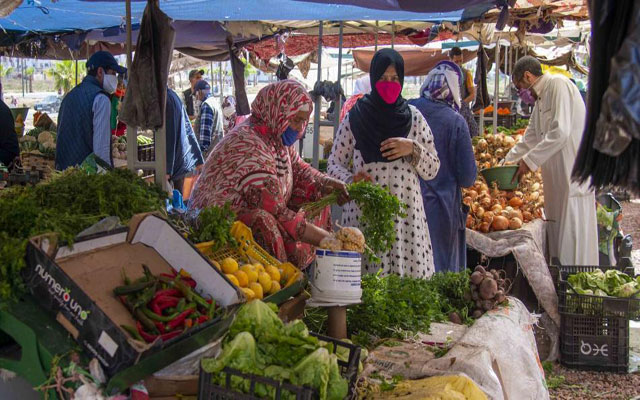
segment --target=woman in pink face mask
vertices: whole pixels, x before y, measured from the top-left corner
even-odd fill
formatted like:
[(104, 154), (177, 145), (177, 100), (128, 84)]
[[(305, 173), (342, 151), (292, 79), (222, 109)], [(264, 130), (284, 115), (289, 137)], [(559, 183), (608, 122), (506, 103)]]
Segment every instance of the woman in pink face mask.
[[(397, 240), (389, 254), (377, 254), (382, 260), (379, 264), (363, 263), (363, 273), (375, 273), (381, 268), (384, 275), (392, 273), (422, 278), (428, 277), (434, 273), (433, 253), (420, 188), (419, 177), (429, 181), (436, 176), (440, 165), (431, 132), (422, 114), (401, 96), (404, 74), (404, 60), (399, 53), (391, 49), (382, 49), (373, 56), (369, 73), (372, 90), (358, 101), (345, 117), (340, 126), (328, 162), (328, 175), (346, 182), (370, 181), (387, 188), (404, 203), (408, 205), (407, 216), (396, 221)], [(354, 203), (348, 203), (343, 207), (342, 226), (359, 226), (360, 211)]]

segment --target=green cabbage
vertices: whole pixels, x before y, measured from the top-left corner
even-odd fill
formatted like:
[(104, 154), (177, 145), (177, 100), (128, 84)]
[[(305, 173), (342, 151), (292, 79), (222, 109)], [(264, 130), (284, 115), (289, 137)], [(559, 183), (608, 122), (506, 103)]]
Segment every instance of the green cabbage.
[(571, 287), (568, 291), (574, 291), (578, 294), (620, 297), (631, 297), (640, 291), (640, 277), (636, 280), (624, 273), (614, 269), (608, 270), (604, 272), (599, 269), (589, 272), (581, 272), (569, 276), (567, 280)]

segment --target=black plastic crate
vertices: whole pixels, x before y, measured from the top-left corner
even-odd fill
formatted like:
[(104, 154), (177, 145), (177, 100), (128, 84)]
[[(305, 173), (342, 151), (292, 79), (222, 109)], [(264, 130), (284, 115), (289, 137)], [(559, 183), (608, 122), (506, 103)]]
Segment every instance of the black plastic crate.
[(626, 318), (614, 317), (598, 317), (575, 314), (561, 314), (560, 344), (561, 362), (566, 367), (577, 369), (603, 371), (621, 373), (627, 373), (629, 365), (629, 322)]
[(149, 144), (147, 145), (138, 145), (137, 150), (138, 148), (138, 161), (155, 161), (155, 144)]
[(640, 320), (640, 299), (634, 298), (628, 298), (608, 297), (592, 295), (583, 295), (575, 293), (569, 293), (570, 285), (567, 280), (570, 275), (582, 272), (591, 272), (598, 268), (604, 272), (612, 269), (619, 270), (633, 277), (634, 273), (633, 267), (627, 267), (627, 263), (623, 263), (616, 267), (586, 266), (562, 266), (552, 267), (557, 269), (558, 278), (557, 283), (558, 305), (560, 314), (566, 313), (573, 314), (581, 314), (586, 316), (599, 317), (617, 317), (635, 320)]
[[(212, 374), (205, 372), (200, 367), (198, 395), (198, 400), (254, 400), (259, 399), (254, 393), (256, 383), (262, 383), (275, 389), (277, 393), (275, 399), (279, 400), (282, 393), (288, 392), (296, 396), (296, 400), (310, 400), (318, 398), (318, 393), (314, 389), (292, 385), (256, 375), (247, 374), (228, 368), (224, 368), (225, 378), (225, 386), (221, 386), (217, 385), (212, 382)], [(309, 333), (322, 341), (332, 343), (334, 353), (340, 348), (345, 348), (349, 350), (349, 356), (346, 362), (338, 359), (338, 364), (342, 376), (348, 381), (349, 387), (348, 398), (352, 397), (356, 385), (361, 350), (359, 346), (332, 338), (313, 333)], [(236, 391), (231, 388), (231, 379), (234, 377), (239, 377), (250, 381), (250, 393), (241, 393)]]

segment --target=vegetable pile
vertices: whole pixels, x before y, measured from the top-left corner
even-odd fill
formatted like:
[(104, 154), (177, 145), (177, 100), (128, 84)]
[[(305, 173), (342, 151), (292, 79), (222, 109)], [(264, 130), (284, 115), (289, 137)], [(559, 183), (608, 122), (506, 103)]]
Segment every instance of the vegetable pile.
[(76, 235), (107, 216), (118, 216), (122, 222), (126, 222), (135, 214), (146, 212), (163, 210), (165, 195), (159, 187), (149, 185), (128, 170), (119, 169), (100, 175), (88, 175), (79, 169), (69, 169), (61, 173), (57, 173), (48, 181), (29, 187), (14, 186), (0, 192), (0, 280), (0, 302), (18, 298), (24, 288), (19, 271), (25, 264), (24, 258), (27, 240), (33, 236), (50, 232), (58, 233), (60, 241), (72, 244)]
[(471, 290), (470, 294), (472, 299), (475, 303), (475, 308), (473, 311), (472, 317), (476, 319), (480, 318), (485, 312), (493, 310), (497, 305), (505, 303), (507, 299), (506, 295), (508, 291), (507, 287), (509, 280), (504, 278), (504, 271), (493, 270), (488, 271), (483, 267), (478, 265), (470, 276)]
[(230, 204), (227, 203), (222, 207), (213, 206), (204, 208), (198, 212), (197, 217), (191, 224), (191, 227), (188, 233), (188, 238), (194, 243), (199, 243), (213, 241), (213, 252), (217, 251), (229, 245), (235, 245), (235, 240), (230, 232), (233, 224), (236, 218), (236, 214), (232, 210)]
[(33, 128), (25, 135), (19, 138), (20, 149), (21, 153), (28, 153), (42, 155), (53, 160), (55, 158), (56, 146), (56, 133), (51, 131), (45, 130), (42, 128)]
[[(544, 196), (541, 173), (537, 171), (526, 174), (519, 183), (517, 190), (513, 191), (500, 191), (494, 183), (492, 189), (480, 175), (473, 186), (463, 190), (463, 203), (471, 207), (466, 222), (467, 228), (485, 233), (496, 231), (520, 229), (523, 224), (542, 217), (542, 211), (544, 204)], [(510, 130), (502, 128), (502, 132), (496, 135), (490, 134), (474, 138), (474, 152), (479, 170), (497, 166), (506, 156), (511, 149), (520, 139), (524, 129)]]
[(256, 299), (260, 300), (268, 295), (273, 294), (281, 290), (281, 288), (291, 284), (290, 279), (295, 279), (296, 277), (291, 271), (282, 269), (272, 265), (268, 265), (264, 266), (258, 263), (252, 264), (245, 264), (241, 266), (234, 258), (227, 257), (219, 264), (215, 260), (211, 260), (214, 266), (223, 272), (231, 282), (242, 290), (249, 301)]
[(640, 277), (634, 278), (620, 271), (613, 269), (608, 270), (604, 273), (601, 269), (597, 269), (591, 272), (580, 272), (576, 274), (569, 275), (567, 281), (569, 284), (568, 292), (583, 295), (594, 295), (596, 296), (630, 298), (628, 297), (640, 298)]
[(468, 324), (472, 323), (471, 310), (476, 306), (469, 296), (470, 286), (469, 275), (467, 271), (459, 273), (436, 273), (429, 280), (409, 277), (400, 277), (394, 274), (383, 277), (378, 273), (362, 276), (362, 303), (348, 307), (347, 311), (349, 332), (356, 342), (364, 345), (372, 343), (378, 339), (391, 337), (402, 338), (417, 332), (429, 332), (430, 323), (448, 321)]
[[(339, 351), (333, 354), (333, 344), (325, 343), (310, 335), (306, 325), (299, 320), (284, 324), (273, 309), (273, 304), (268, 305), (260, 301), (253, 301), (242, 306), (238, 312), (223, 345), (221, 354), (215, 359), (202, 359), (202, 368), (213, 375), (212, 379), (215, 384), (225, 386), (225, 374), (223, 369), (227, 367), (246, 373), (262, 376), (300, 386), (307, 386), (317, 390), (319, 400), (342, 400), (348, 395), (348, 382), (340, 374), (337, 357), (342, 355)], [(256, 381), (255, 390), (256, 396), (262, 398), (274, 398), (276, 390)], [(237, 377), (232, 377), (231, 384), (233, 389), (247, 393), (250, 388), (250, 381)], [(280, 399), (294, 399), (295, 395), (283, 389)]]
[[(403, 203), (386, 188), (368, 182), (363, 181), (347, 185), (347, 189), (350, 199), (355, 202), (361, 212), (359, 220), (366, 242), (365, 254), (370, 262), (380, 262), (376, 254), (382, 254), (392, 249), (393, 244), (396, 240), (396, 220), (406, 217), (404, 210), (408, 207)], [(306, 204), (302, 207), (308, 218), (318, 215), (324, 208), (333, 204), (337, 204), (339, 194), (335, 192), (315, 202)]]
[(136, 340), (152, 343), (159, 339), (166, 341), (178, 336), (190, 328), (214, 319), (216, 312), (219, 308), (214, 299), (205, 299), (196, 292), (196, 282), (182, 269), (179, 274), (174, 270), (169, 274), (163, 273), (155, 277), (147, 267), (143, 264), (144, 276), (132, 283), (123, 270), (123, 281), (124, 285), (114, 288), (113, 292), (129, 310), (136, 320), (136, 327), (120, 326)]

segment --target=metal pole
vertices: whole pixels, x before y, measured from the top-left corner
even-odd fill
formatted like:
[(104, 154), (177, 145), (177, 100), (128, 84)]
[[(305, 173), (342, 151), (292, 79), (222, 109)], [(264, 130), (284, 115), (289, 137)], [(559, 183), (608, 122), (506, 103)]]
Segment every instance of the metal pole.
[[(313, 138), (312, 163), (313, 167), (317, 169), (319, 165), (319, 148), (320, 126), (321, 96), (318, 96), (315, 101), (314, 110), (314, 134)], [(322, 47), (323, 25), (323, 21), (319, 21), (318, 49), (317, 64), (318, 71), (317, 76), (318, 81), (322, 81)]]
[[(137, 139), (137, 127), (127, 125), (126, 131), (127, 141), (127, 166), (130, 170), (135, 172), (136, 169), (135, 164), (138, 160)], [(129, 75), (132, 64), (132, 37), (131, 14), (131, 0), (126, 0), (126, 54), (127, 72)]]
[(392, 26), (391, 41), (391, 45), (392, 49), (394, 49), (395, 43), (395, 21), (392, 21)]
[[(342, 87), (341, 83), (342, 75), (342, 65), (343, 43), (343, 23), (341, 20), (339, 28), (339, 43), (338, 66), (338, 74), (337, 81), (340, 90)], [(334, 133), (333, 137), (336, 137), (340, 122), (339, 117), (342, 105), (342, 100), (339, 90), (338, 97), (335, 102), (335, 106), (334, 110), (336, 114), (334, 121)]]
[(25, 94), (25, 81), (24, 77), (25, 69), (24, 62), (25, 62), (24, 58), (21, 58), (20, 60), (21, 70), (21, 74), (22, 92), (22, 96), (24, 100)]
[(75, 63), (75, 86), (79, 85), (78, 84), (78, 61), (76, 58)]
[(223, 78), (224, 79), (222, 71), (222, 62), (219, 62), (219, 72), (220, 90), (220, 102), (222, 105), (222, 101), (224, 84)]
[(378, 21), (376, 19), (375, 23), (376, 27), (375, 32), (375, 50), (377, 53), (378, 47), (378, 28), (377, 30), (378, 25)]
[(493, 123), (493, 133), (497, 135), (497, 118), (498, 114), (497, 113), (498, 109), (499, 83), (499, 75), (500, 77), (499, 68), (499, 53), (500, 49), (499, 42), (499, 38), (496, 42), (494, 62), (495, 69), (494, 98)]

